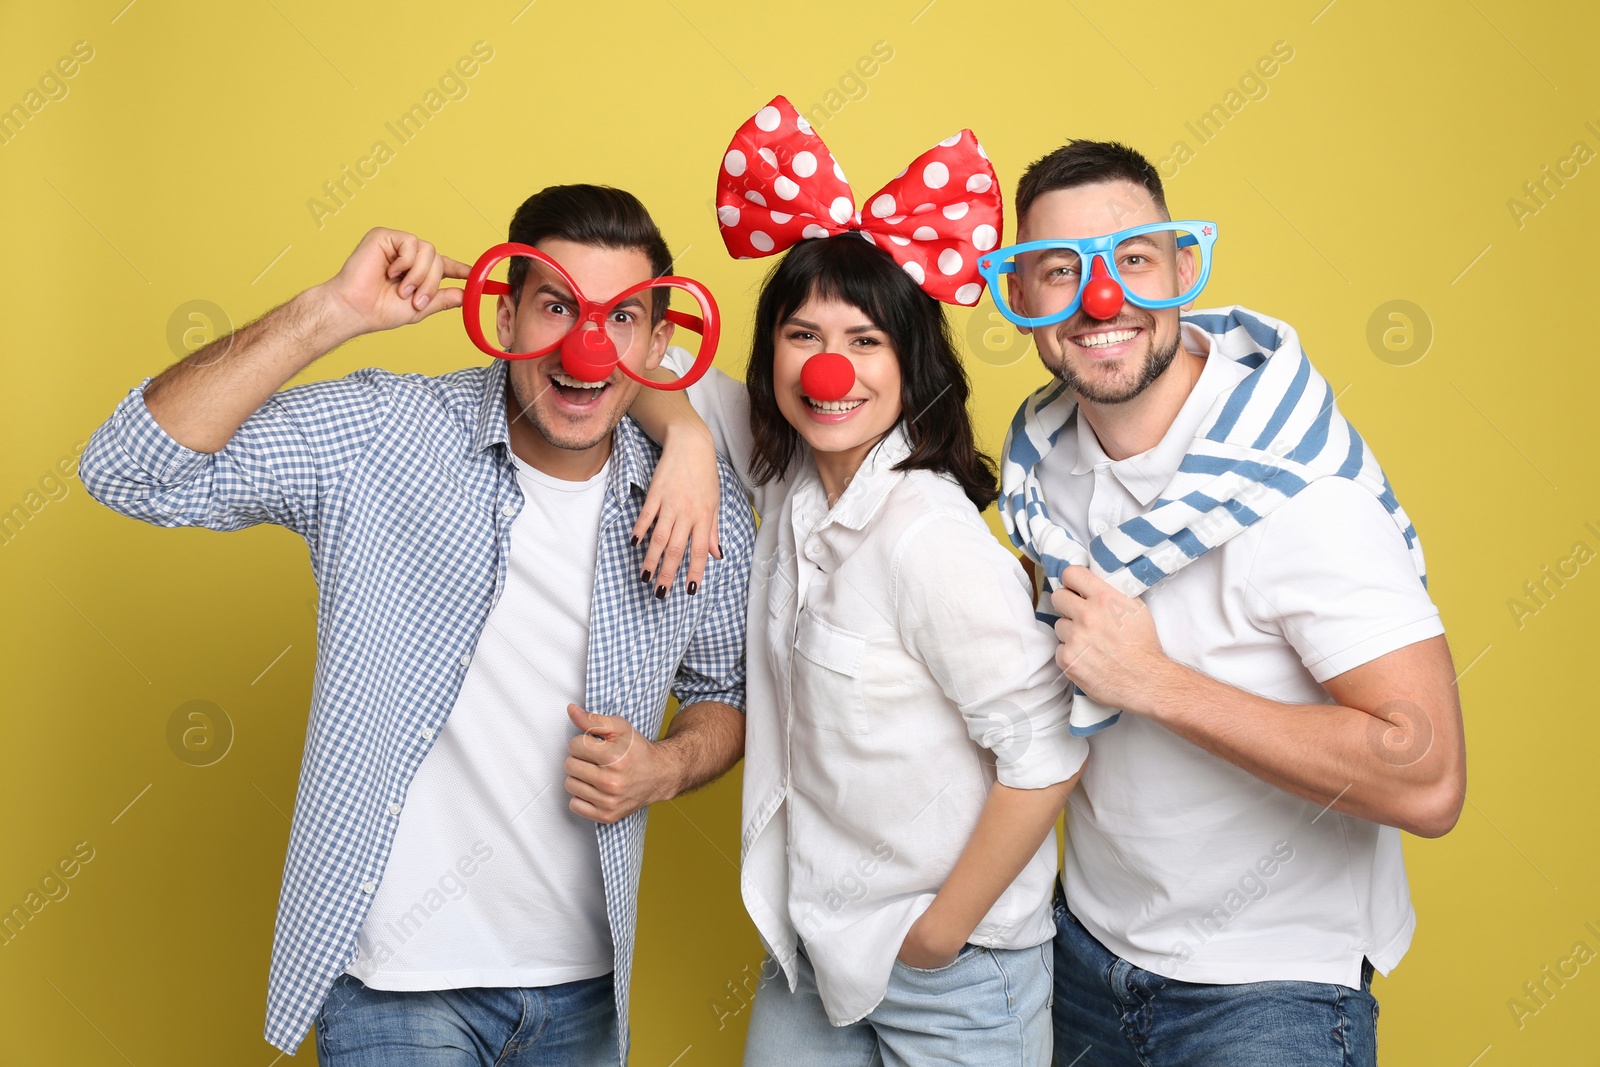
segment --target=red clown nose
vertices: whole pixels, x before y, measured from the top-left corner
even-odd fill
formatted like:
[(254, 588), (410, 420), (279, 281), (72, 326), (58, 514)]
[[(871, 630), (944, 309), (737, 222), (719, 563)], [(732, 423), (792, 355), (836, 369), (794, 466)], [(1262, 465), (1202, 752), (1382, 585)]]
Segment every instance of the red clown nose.
[(1122, 289), (1110, 275), (1104, 259), (1097, 255), (1092, 262), (1090, 279), (1084, 288), (1082, 296), (1082, 307), (1085, 313), (1098, 320), (1107, 320), (1115, 317), (1123, 307), (1125, 297)]
[(800, 380), (804, 393), (813, 399), (821, 401), (832, 401), (842, 399), (852, 388), (856, 379), (853, 365), (847, 357), (837, 353), (825, 352), (810, 357), (802, 366)]
[(610, 375), (619, 358), (614, 343), (603, 328), (584, 328), (580, 326), (569, 334), (561, 343), (561, 362), (563, 371), (572, 377), (585, 382), (601, 381)]

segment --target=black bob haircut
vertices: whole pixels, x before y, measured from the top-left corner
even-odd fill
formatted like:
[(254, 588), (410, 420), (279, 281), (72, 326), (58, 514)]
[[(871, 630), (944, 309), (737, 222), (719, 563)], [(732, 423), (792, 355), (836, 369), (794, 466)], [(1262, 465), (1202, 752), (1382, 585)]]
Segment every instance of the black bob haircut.
[(792, 248), (766, 278), (758, 301), (747, 379), (753, 440), (752, 474), (762, 484), (785, 474), (797, 460), (804, 440), (779, 411), (774, 390), (773, 373), (776, 329), (811, 298), (835, 299), (859, 309), (892, 340), (902, 376), (900, 426), (904, 427), (912, 451), (896, 470), (927, 469), (951, 476), (980, 511), (998, 496), (994, 464), (977, 446), (968, 408), (970, 385), (940, 303), (926, 294), (888, 254), (854, 233), (803, 240)]

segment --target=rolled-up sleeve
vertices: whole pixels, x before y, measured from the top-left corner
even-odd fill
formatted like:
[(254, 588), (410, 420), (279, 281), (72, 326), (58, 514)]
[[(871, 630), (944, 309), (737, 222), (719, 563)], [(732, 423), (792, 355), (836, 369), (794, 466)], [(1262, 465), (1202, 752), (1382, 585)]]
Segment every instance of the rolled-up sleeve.
[(682, 707), (707, 701), (726, 704), (743, 712), (746, 708), (745, 691), (746, 672), (745, 645), (747, 611), (747, 590), (754, 544), (754, 522), (735, 473), (726, 462), (718, 462), (721, 487), (719, 525), (722, 554), (714, 579), (709, 575), (699, 595), (711, 598), (689, 642), (672, 688)]
[(341, 472), (350, 466), (371, 440), (388, 406), (387, 373), (367, 369), (341, 379), (300, 386), (277, 393), (250, 416), (223, 448), (213, 454), (194, 451), (172, 438), (151, 415), (144, 399), (145, 380), (119, 403), (108, 420), (95, 431), (80, 461), (80, 479), (93, 497), (121, 514), (161, 526), (197, 526), (228, 532), (262, 523), (282, 525), (311, 540), (315, 536), (319, 504)]
[(948, 698), (959, 707), (971, 738), (994, 754), (998, 782), (1019, 789), (1043, 788), (1072, 778), (1090, 753), (1088, 741), (1069, 732), (1070, 688), (1055, 661), (1057, 642), (1052, 629), (1035, 617), (1029, 584), (1019, 562), (977, 523), (935, 513), (910, 526), (900, 540), (893, 562), (898, 631), (908, 650), (927, 667)]

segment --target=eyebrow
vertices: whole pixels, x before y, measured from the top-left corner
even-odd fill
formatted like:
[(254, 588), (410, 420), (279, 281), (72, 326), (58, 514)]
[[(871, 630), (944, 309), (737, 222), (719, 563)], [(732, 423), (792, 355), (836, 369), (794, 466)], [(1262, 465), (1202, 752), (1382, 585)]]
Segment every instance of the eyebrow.
[[(815, 332), (821, 332), (822, 327), (818, 324), (791, 316), (784, 321), (784, 325), (794, 325)], [(850, 334), (860, 334), (869, 332), (880, 331), (879, 327), (871, 323), (846, 328), (845, 333)]]
[(558, 288), (553, 284), (547, 281), (541, 283), (535, 291), (535, 295), (541, 294), (547, 294), (561, 301), (569, 303), (576, 303), (576, 299), (570, 294)]

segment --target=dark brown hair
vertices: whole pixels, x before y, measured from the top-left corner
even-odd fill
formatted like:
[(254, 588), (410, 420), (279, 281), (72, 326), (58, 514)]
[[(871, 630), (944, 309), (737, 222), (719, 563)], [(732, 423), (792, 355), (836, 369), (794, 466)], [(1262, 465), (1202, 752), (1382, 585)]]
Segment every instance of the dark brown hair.
[(784, 475), (798, 459), (803, 441), (778, 408), (773, 381), (776, 329), (811, 298), (836, 299), (860, 309), (893, 342), (901, 373), (901, 419), (912, 451), (895, 470), (928, 469), (951, 476), (980, 511), (998, 497), (993, 463), (977, 446), (967, 406), (971, 388), (940, 303), (923, 292), (889, 255), (853, 233), (802, 241), (789, 251), (766, 279), (758, 301), (747, 379), (752, 435), (752, 473), (760, 484)]
[[(673, 262), (669, 249), (655, 222), (639, 199), (630, 193), (613, 187), (585, 184), (549, 186), (530, 196), (517, 210), (509, 226), (508, 241), (532, 245), (550, 237), (608, 249), (640, 251), (648, 258), (653, 277), (667, 275)], [(513, 304), (518, 303), (528, 270), (526, 258), (512, 258), (507, 269)], [(653, 293), (653, 320), (659, 322), (667, 309), (668, 295), (665, 289)]]
[(1158, 170), (1138, 151), (1122, 143), (1075, 139), (1029, 165), (1018, 183), (1015, 205), (1016, 216), (1020, 225), (1033, 201), (1048, 191), (1112, 181), (1124, 180), (1143, 187), (1165, 217), (1170, 219)]

